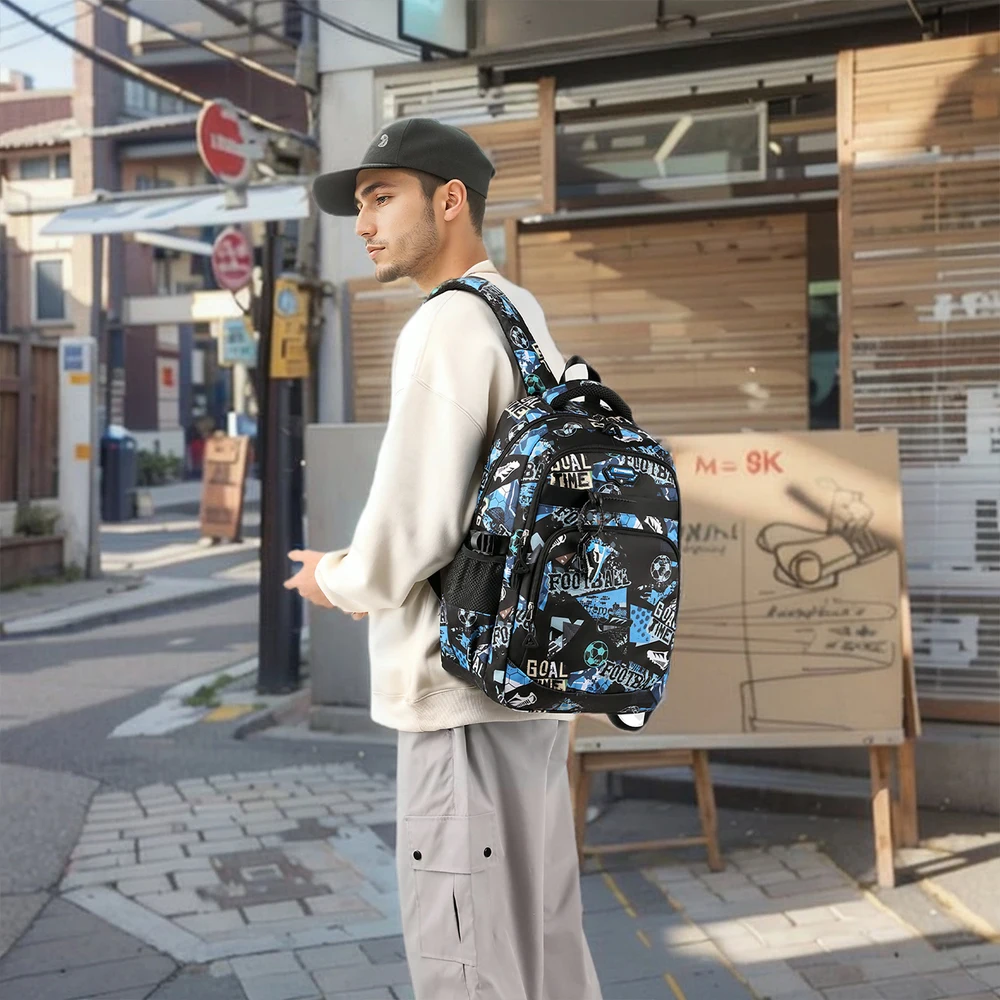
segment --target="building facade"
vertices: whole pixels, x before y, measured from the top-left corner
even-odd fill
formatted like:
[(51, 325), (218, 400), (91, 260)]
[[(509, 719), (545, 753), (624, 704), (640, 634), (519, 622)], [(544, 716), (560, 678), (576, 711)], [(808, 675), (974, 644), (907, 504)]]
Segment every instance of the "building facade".
[[(899, 436), (915, 673), (924, 718), (1000, 723), (1000, 566), (996, 499), (1000, 494), (1000, 256), (1000, 35), (995, 7), (985, 4), (812, 3), (779, 13), (730, 2), (614, 5), (480, 0), (470, 4), (357, 4), (348, 17), (395, 40), (399, 13), (442, 48), (457, 16), (466, 18), (465, 55), (415, 50), (413, 56), (320, 32), (324, 170), (353, 163), (381, 123), (424, 114), (464, 127), (496, 163), (484, 237), (497, 265), (539, 297), (556, 340), (568, 354), (581, 353), (630, 401), (642, 426), (662, 435), (749, 430), (895, 429)], [(395, 335), (420, 298), (410, 284), (377, 285), (350, 220), (323, 220), (323, 272), (339, 291), (341, 306), (328, 310), (320, 417), (327, 420), (382, 421), (388, 408), (386, 375)]]

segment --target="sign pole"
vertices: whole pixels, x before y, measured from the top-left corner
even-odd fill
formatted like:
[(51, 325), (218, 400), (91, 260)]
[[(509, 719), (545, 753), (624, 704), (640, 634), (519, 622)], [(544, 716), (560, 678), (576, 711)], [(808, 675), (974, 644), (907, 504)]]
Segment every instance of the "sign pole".
[(277, 223), (269, 222), (266, 226), (259, 324), (260, 337), (258, 368), (262, 390), (259, 401), (258, 446), (261, 469), (261, 576), (260, 582), (257, 692), (264, 694), (278, 694), (297, 690), (299, 686), (301, 607), (297, 593), (284, 588), (283, 583), (293, 572), (286, 553), (301, 544), (301, 514), (295, 519), (296, 509), (301, 510), (301, 498), (295, 503), (293, 496), (298, 473), (292, 423), (291, 400), (294, 382), (290, 378), (272, 377), (270, 360), (274, 347), (274, 326), (277, 238)]

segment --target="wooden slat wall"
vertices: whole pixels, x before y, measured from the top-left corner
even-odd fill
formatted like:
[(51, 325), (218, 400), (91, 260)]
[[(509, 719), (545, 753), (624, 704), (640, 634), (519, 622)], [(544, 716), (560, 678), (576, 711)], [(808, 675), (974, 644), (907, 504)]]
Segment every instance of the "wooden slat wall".
[[(34, 343), (31, 348), (30, 454), (27, 496), (33, 499), (52, 498), (57, 492), (59, 388), (58, 375), (58, 351), (55, 345)], [(21, 389), (20, 346), (16, 340), (4, 339), (0, 341), (0, 502), (18, 501), (18, 478), (20, 439), (19, 420), (19, 401)]]
[(389, 411), (391, 363), (396, 340), (402, 327), (420, 304), (422, 297), (419, 287), (408, 279), (382, 285), (373, 279), (357, 279), (348, 283), (350, 318), (350, 350), (353, 381), (353, 420), (357, 422), (381, 422), (386, 420)]
[(581, 354), (601, 372), (602, 378), (628, 400), (640, 424), (657, 435), (738, 430), (802, 429), (808, 426), (806, 226), (801, 214), (723, 220), (634, 224), (540, 232), (522, 231), (518, 248), (520, 283), (530, 289), (543, 305), (552, 334), (565, 354)]
[(1000, 698), (1000, 534), (997, 512), (1000, 489), (1000, 34), (993, 34), (842, 53), (838, 73), (838, 119), (841, 198), (843, 423), (861, 428), (895, 427), (899, 430), (918, 688), (928, 706), (949, 698), (970, 703), (966, 717), (980, 719), (982, 705)]
[(19, 345), (14, 341), (0, 341), (0, 502), (11, 502), (17, 499), (19, 393)]
[(547, 204), (546, 192), (550, 187), (554, 192), (554, 168), (550, 168), (553, 178), (552, 185), (543, 184), (543, 129), (539, 118), (486, 124), (460, 126), (482, 147), (496, 167), (497, 172), (490, 184), (486, 218), (487, 224), (542, 211), (554, 211), (554, 205)]

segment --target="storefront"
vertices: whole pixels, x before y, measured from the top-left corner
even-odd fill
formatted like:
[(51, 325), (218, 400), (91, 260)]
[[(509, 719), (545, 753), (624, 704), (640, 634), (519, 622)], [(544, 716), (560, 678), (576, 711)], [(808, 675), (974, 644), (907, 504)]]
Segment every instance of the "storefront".
[[(582, 353), (633, 406), (638, 422), (659, 434), (751, 430), (893, 427), (899, 430), (918, 689), (925, 717), (998, 722), (1000, 687), (1000, 267), (1000, 36), (992, 33), (598, 84), (561, 86), (552, 77), (483, 89), (475, 69), (388, 71), (375, 79), (381, 121), (425, 113), (468, 129), (497, 163), (484, 236), (497, 265), (540, 298), (553, 334), (566, 354)], [(388, 412), (388, 363), (398, 330), (420, 299), (415, 287), (357, 279), (347, 286), (352, 419), (379, 422)]]

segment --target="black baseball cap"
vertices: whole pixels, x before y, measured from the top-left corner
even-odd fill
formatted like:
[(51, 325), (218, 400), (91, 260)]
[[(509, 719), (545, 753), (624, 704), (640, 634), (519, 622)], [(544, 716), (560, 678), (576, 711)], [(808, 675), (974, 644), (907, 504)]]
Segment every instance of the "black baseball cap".
[(396, 121), (382, 129), (371, 142), (359, 166), (320, 175), (313, 183), (313, 194), (321, 210), (332, 215), (353, 216), (357, 214), (355, 198), (356, 178), (359, 171), (374, 168), (414, 169), (439, 177), (444, 181), (455, 179), (462, 181), (468, 189), (486, 197), (495, 168), (480, 146), (463, 130), (428, 118), (411, 118)]

